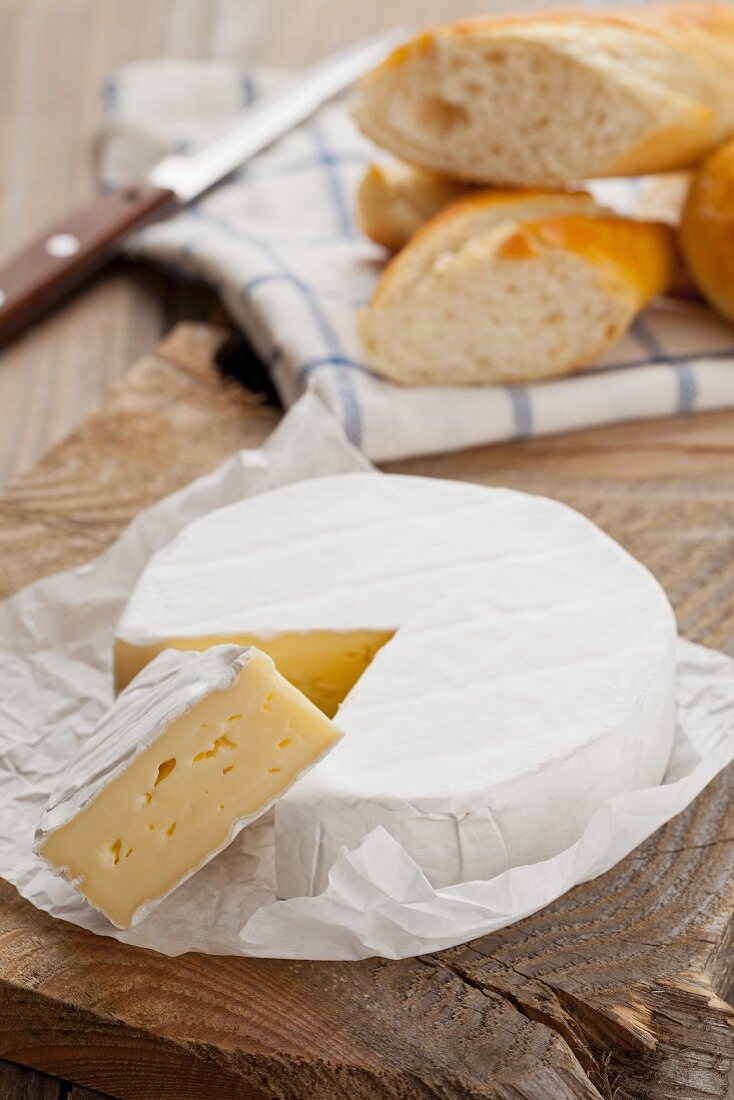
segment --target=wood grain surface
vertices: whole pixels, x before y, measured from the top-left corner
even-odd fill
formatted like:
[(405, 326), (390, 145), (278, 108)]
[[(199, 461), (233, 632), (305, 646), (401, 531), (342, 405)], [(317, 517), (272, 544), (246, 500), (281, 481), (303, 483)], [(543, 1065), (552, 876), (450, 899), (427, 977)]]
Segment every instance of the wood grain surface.
[[(480, 1098), (502, 1100), (718, 1100), (734, 1095), (734, 768), (717, 778), (697, 801), (610, 873), (579, 888), (521, 924), (449, 951), (400, 962), (334, 964), (185, 956), (174, 960), (96, 937), (37, 912), (8, 885), (0, 884), (0, 1055), (129, 1100), (199, 1098), (211, 1094), (235, 1098)], [(0, 497), (0, 576), (5, 594), (47, 572), (85, 561), (106, 546), (141, 507), (220, 463), (235, 447), (262, 442), (280, 414), (234, 382), (224, 382), (210, 361), (223, 335), (205, 326), (184, 326), (135, 366), (98, 414)], [(655, 570), (676, 604), (683, 633), (734, 652), (734, 449), (730, 446), (734, 415), (719, 414), (682, 421), (629, 425), (552, 441), (478, 450), (396, 465), (395, 469), (544, 491), (581, 507)]]
[(0, 1100), (105, 1100), (103, 1094), (68, 1081), (61, 1080), (16, 1064), (0, 1061)]

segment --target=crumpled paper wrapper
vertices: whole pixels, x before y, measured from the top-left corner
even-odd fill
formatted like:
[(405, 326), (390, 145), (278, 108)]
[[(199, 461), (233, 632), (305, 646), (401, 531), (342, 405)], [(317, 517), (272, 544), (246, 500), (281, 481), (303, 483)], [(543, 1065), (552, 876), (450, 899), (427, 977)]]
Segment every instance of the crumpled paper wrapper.
[(682, 640), (679, 644), (677, 689), (678, 721), (673, 756), (662, 786), (618, 795), (600, 806), (575, 844), (547, 861), (509, 870), (493, 879), (434, 889), (411, 858), (383, 828), (373, 829), (356, 849), (342, 851), (331, 872), (327, 889), (319, 897), (275, 900), (272, 814), (245, 828), (232, 845), (181, 886), (134, 929), (118, 931), (32, 853), (34, 831), (48, 797), (112, 699), (111, 649), (115, 624), (148, 558), (196, 517), (247, 496), (306, 478), (372, 468), (348, 443), (336, 421), (314, 395), (306, 395), (292, 409), (262, 450), (239, 452), (217, 470), (143, 512), (108, 551), (90, 564), (34, 583), (0, 605), (0, 873), (39, 909), (97, 933), (173, 956), (187, 951), (300, 959), (354, 960), (375, 955), (400, 958), (439, 950), (496, 930), (535, 912), (575, 885), (605, 872), (689, 803), (734, 756), (734, 660)]

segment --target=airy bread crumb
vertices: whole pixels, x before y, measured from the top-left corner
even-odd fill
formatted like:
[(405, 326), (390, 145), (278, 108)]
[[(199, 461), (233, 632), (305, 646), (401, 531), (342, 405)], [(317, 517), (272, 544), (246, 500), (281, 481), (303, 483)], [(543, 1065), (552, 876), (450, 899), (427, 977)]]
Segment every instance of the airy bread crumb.
[(589, 194), (480, 192), (450, 206), (426, 225), (384, 270), (370, 305), (359, 314), (359, 329), (370, 366), (392, 381), (412, 385), (464, 385), (484, 383), (522, 383), (562, 375), (590, 363), (619, 338), (645, 303), (668, 286), (675, 266), (670, 228), (659, 224), (621, 219), (597, 207)]

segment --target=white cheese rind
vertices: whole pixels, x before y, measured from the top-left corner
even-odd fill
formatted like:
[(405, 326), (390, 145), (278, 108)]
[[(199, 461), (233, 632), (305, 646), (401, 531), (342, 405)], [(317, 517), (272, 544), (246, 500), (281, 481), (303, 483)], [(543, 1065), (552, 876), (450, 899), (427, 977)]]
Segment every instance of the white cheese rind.
[(37, 829), (34, 844), (36, 852), (46, 836), (72, 820), (111, 782), (128, 770), (135, 759), (155, 743), (175, 720), (191, 710), (213, 691), (225, 691), (233, 686), (239, 674), (255, 651), (233, 646), (219, 646), (197, 654), (167, 650), (150, 663), (112, 703), (74, 761), (70, 761), (62, 784), (52, 792)]
[(344, 741), (276, 806), (276, 854), (279, 895), (288, 897), (321, 892), (340, 846), (354, 846), (376, 825), (383, 825), (415, 859), (435, 887), (489, 877), (508, 867), (549, 857), (577, 839), (593, 811), (611, 794), (660, 782), (672, 747), (675, 621), (666, 597), (650, 573), (586, 519), (558, 502), (504, 490), (429, 479), (357, 473), (293, 485), (220, 510), (194, 523), (149, 563), (118, 628), (117, 638), (139, 646), (164, 638), (248, 632), (270, 638), (285, 632), (394, 630), (338, 711)]

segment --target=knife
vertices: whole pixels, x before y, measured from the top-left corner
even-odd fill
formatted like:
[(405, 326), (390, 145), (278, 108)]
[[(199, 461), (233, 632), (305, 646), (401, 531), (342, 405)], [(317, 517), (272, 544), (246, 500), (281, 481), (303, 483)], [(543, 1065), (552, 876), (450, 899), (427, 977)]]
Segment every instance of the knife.
[(35, 240), (0, 269), (0, 344), (4, 343), (115, 254), (115, 246), (134, 231), (196, 199), (261, 150), (314, 113), (317, 108), (381, 61), (389, 49), (405, 39), (408, 32), (403, 28), (360, 41), (321, 60), (293, 80), (284, 90), (262, 97), (231, 130), (200, 151), (190, 155), (169, 155), (156, 164), (148, 175), (147, 181), (101, 194)]

